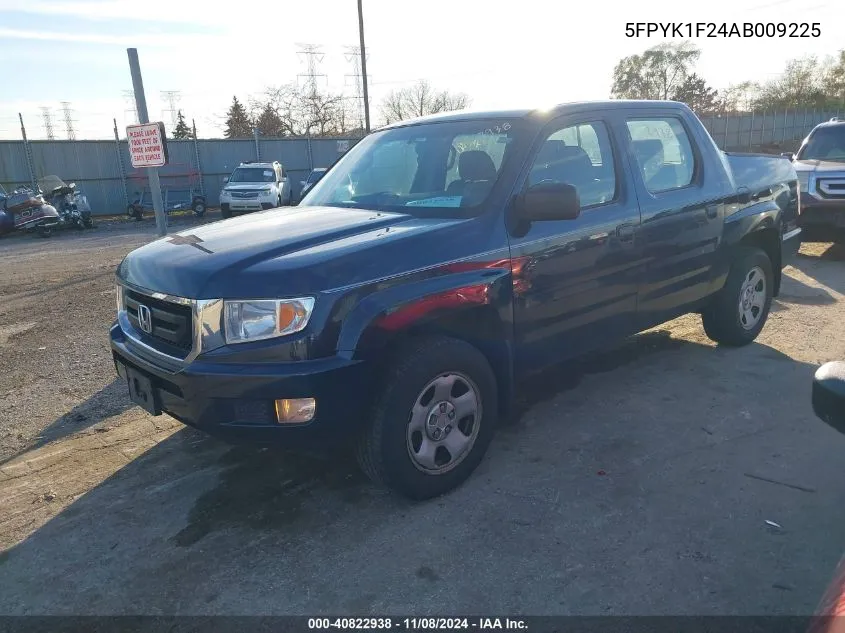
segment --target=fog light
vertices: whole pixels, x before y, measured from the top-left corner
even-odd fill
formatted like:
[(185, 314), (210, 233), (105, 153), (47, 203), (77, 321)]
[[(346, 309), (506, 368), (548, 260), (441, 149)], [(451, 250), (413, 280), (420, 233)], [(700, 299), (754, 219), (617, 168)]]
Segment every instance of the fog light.
[(303, 398), (299, 399), (279, 399), (275, 401), (275, 408), (278, 423), (302, 423), (310, 421), (314, 417), (316, 406), (316, 401), (312, 398)]

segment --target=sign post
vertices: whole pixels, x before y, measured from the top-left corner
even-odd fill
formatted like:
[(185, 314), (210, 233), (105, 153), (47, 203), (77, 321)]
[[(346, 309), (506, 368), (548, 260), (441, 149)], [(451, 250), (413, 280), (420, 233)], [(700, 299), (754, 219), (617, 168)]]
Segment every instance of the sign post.
[[(139, 168), (143, 167), (147, 169), (157, 228), (160, 236), (167, 235), (167, 221), (164, 211), (158, 168), (166, 163), (166, 139), (163, 123), (154, 123), (150, 124), (148, 114), (137, 50), (129, 47), (127, 50), (139, 122), (138, 126), (127, 126), (127, 135), (133, 167)], [(138, 145), (133, 147), (133, 131), (136, 135), (134, 139), (140, 141)], [(152, 148), (158, 147), (158, 153)], [(136, 157), (140, 160), (136, 164)]]

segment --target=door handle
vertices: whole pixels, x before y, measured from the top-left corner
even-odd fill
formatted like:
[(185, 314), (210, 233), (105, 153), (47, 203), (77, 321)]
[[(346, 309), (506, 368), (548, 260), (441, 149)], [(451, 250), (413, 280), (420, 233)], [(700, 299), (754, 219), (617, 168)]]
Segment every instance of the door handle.
[(620, 241), (627, 242), (632, 241), (634, 237), (635, 231), (635, 225), (627, 223), (616, 226), (616, 233), (617, 237)]

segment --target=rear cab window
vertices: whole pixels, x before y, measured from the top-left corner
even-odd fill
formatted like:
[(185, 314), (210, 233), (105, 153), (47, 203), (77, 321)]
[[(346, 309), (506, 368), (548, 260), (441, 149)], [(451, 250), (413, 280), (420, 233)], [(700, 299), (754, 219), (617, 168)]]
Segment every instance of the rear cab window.
[(647, 119), (628, 119), (626, 123), (632, 147), (643, 182), (650, 193), (658, 193), (686, 187), (692, 184), (696, 168), (695, 155), (689, 138), (681, 120), (675, 117), (656, 117)]

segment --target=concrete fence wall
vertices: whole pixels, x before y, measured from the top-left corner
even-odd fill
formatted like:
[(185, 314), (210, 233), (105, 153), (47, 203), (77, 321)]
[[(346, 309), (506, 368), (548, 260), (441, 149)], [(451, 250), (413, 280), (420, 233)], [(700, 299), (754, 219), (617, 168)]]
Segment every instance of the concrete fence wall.
[[(44, 176), (53, 174), (67, 182), (76, 182), (86, 194), (95, 215), (123, 213), (129, 201), (137, 198), (147, 185), (145, 171), (132, 169), (126, 141), (40, 141), (0, 141), (0, 183), (9, 191), (16, 186), (30, 183)], [(359, 139), (306, 139), (260, 139), (230, 140), (223, 139), (168, 141), (169, 164), (159, 171), (163, 189), (183, 192), (189, 187), (206, 195), (209, 206), (217, 206), (224, 178), (242, 161), (259, 160), (277, 160), (283, 164), (291, 179), (294, 194), (299, 195), (300, 183), (313, 167), (328, 167)], [(814, 126), (835, 116), (845, 115), (842, 111), (796, 110), (702, 117), (702, 121), (720, 148), (732, 151), (793, 151)]]

